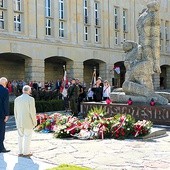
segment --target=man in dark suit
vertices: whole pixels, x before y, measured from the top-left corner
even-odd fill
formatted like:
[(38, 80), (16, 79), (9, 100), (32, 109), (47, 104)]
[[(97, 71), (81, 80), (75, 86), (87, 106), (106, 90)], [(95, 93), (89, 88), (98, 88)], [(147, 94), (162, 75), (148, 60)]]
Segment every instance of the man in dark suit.
[(59, 79), (57, 80), (55, 85), (57, 90), (60, 90), (61, 85), (61, 81)]
[(5, 126), (7, 121), (9, 117), (9, 96), (8, 89), (6, 87), (7, 83), (7, 79), (5, 77), (1, 77), (3, 78), (0, 78), (0, 153), (10, 152), (9, 151), (11, 150), (6, 150), (3, 143), (5, 138)]

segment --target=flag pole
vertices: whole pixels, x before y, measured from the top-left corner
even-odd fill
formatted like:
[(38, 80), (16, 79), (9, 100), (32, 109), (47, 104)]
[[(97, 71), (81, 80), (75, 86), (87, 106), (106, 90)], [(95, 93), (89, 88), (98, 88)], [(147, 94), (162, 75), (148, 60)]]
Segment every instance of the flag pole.
[[(96, 82), (96, 67), (94, 67), (93, 72), (91, 83), (93, 87), (94, 86)], [(93, 83), (94, 83), (94, 84), (93, 85)]]
[(66, 82), (65, 81), (67, 80), (64, 80), (65, 76), (66, 66), (64, 64), (63, 67), (64, 72), (63, 79), (63, 84), (65, 89), (65, 86)]
[(65, 72), (65, 65), (63, 65), (63, 68)]

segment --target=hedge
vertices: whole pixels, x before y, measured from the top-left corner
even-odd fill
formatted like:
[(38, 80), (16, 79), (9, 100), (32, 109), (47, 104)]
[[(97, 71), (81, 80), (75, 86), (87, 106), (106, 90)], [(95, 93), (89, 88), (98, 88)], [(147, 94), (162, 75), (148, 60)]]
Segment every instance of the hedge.
[[(35, 101), (36, 111), (38, 113), (48, 112), (53, 111), (57, 111), (64, 110), (64, 101), (62, 100), (53, 100), (45, 101), (41, 100), (43, 101)], [(10, 115), (13, 115), (14, 113), (14, 103), (12, 102), (10, 102)]]

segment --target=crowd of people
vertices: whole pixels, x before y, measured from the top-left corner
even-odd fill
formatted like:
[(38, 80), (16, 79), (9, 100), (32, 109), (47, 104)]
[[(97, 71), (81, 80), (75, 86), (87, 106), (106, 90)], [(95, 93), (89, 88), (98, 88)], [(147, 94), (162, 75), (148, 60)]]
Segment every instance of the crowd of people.
[(78, 116), (79, 112), (81, 115), (80, 110), (80, 106), (81, 102), (85, 101), (88, 102), (93, 102), (91, 101), (98, 102), (105, 101), (110, 98), (111, 87), (108, 81), (107, 80), (103, 81), (101, 77), (98, 77), (96, 83), (94, 84), (91, 83), (89, 88), (88, 91), (84, 85), (80, 82), (78, 78), (74, 79), (74, 78), (72, 79), (70, 85), (63, 89), (62, 93), (65, 105), (65, 107), (66, 111), (69, 107), (70, 106), (71, 111), (74, 116)]
[(57, 79), (56, 82), (52, 81), (46, 82), (43, 84), (40, 82), (35, 81), (27, 83), (23, 80), (16, 80), (8, 81), (7, 86), (7, 88), (9, 92), (9, 94), (13, 94), (17, 96), (21, 94), (22, 90), (25, 85), (29, 85), (32, 89), (32, 91), (55, 91), (57, 92), (59, 97), (64, 100), (65, 111), (70, 110), (71, 110), (74, 116), (78, 116), (78, 113), (80, 113), (80, 105), (82, 101), (90, 102), (94, 101), (95, 102), (99, 102), (104, 101), (110, 98), (111, 87), (108, 81), (107, 80), (103, 81), (101, 77), (98, 77), (95, 84), (90, 83), (90, 86), (87, 90), (85, 82), (81, 83), (78, 78), (74, 78), (70, 81), (64, 82), (61, 80)]
[(9, 94), (13, 94), (15, 95), (20, 94), (22, 93), (22, 89), (25, 85), (29, 85), (31, 88), (38, 91), (39, 90), (45, 89), (46, 90), (54, 90), (59, 89), (61, 85), (61, 81), (57, 80), (56, 83), (52, 81), (46, 82), (45, 81), (44, 85), (39, 81), (40, 82), (34, 81), (26, 82), (23, 80), (11, 80), (13, 81), (8, 81), (7, 86), (9, 93)]

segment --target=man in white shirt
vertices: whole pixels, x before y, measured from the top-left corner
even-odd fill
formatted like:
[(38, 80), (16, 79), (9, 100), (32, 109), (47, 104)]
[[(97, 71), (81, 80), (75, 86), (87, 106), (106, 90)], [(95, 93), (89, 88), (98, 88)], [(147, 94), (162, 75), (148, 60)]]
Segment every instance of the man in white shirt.
[(29, 157), (33, 155), (30, 152), (30, 146), (33, 129), (37, 124), (36, 116), (35, 101), (33, 97), (29, 96), (31, 93), (31, 87), (27, 85), (26, 84), (23, 88), (23, 94), (15, 99), (14, 104), (14, 112), (16, 124), (18, 132), (18, 138), (19, 152), (18, 156), (19, 156)]

